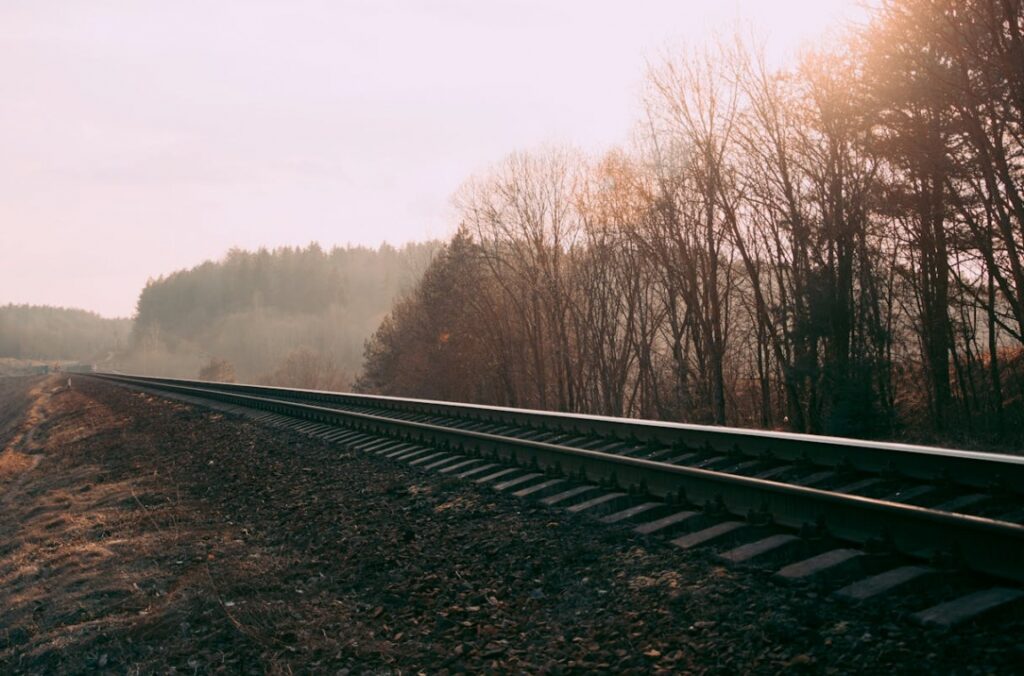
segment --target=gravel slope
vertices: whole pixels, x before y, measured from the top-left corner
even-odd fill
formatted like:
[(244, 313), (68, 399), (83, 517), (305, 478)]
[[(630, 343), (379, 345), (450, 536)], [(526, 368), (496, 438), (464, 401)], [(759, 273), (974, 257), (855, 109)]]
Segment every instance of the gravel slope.
[(73, 391), (50, 397), (34, 441), (40, 464), (0, 485), (0, 672), (262, 673), (390, 671), (394, 673), (481, 671), (763, 673), (1011, 673), (1024, 663), (1024, 636), (1019, 616), (946, 635), (909, 624), (879, 606), (853, 610), (811, 590), (778, 586), (761, 573), (723, 568), (704, 553), (682, 551), (580, 518), (381, 460), (358, 457), (311, 440), (79, 377)]

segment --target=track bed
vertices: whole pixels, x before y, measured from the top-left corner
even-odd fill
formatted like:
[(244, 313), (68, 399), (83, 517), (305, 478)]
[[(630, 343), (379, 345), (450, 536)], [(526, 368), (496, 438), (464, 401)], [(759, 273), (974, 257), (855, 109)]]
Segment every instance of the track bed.
[(686, 551), (571, 513), (381, 458), (351, 453), (321, 441), (89, 379), (75, 378), (75, 390), (49, 409), (45, 427), (33, 440), (40, 464), (0, 487), (4, 512), (0, 535), (0, 672), (113, 670), (263, 671), (464, 670), (672, 670), (715, 673), (774, 672), (787, 668), (817, 671), (1012, 671), (1024, 658), (1021, 618), (1014, 614), (950, 634), (899, 619), (885, 606), (854, 607), (831, 600), (811, 587), (782, 586), (760, 571), (724, 566), (706, 550)]

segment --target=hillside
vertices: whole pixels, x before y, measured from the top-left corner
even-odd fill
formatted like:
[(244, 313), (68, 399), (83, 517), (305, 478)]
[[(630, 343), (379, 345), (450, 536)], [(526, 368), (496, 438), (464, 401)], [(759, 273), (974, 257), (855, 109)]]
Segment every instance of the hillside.
[(102, 361), (109, 358), (112, 353), (125, 347), (131, 330), (131, 321), (127, 319), (109, 319), (85, 310), (46, 306), (8, 304), (0, 307), (0, 357), (22, 360), (75, 360), (91, 362)]
[(302, 368), (314, 375), (307, 386), (345, 387), (360, 365), (364, 342), (390, 309), (396, 296), (416, 283), (438, 245), (424, 242), (397, 249), (386, 245), (374, 250), (360, 247), (337, 248), (327, 251), (315, 244), (302, 248), (261, 249), (255, 252), (232, 249), (223, 260), (209, 262), (150, 281), (140, 295), (129, 348), (118, 362), (122, 369), (146, 373), (194, 377), (204, 365), (214, 362), (227, 365), (229, 374), (246, 381), (277, 381), (289, 376), (281, 369)]

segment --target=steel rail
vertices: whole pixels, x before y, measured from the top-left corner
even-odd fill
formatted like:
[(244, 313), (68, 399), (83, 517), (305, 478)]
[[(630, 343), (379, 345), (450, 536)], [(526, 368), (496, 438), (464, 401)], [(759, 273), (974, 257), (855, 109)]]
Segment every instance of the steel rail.
[(905, 555), (926, 560), (950, 552), (968, 569), (1024, 584), (1024, 526), (794, 485), (529, 440), (283, 400), (182, 383), (102, 373), (101, 378), (290, 416), (455, 449), (592, 480), (644, 488), (651, 495), (668, 500), (680, 498), (697, 505), (718, 508), (742, 517), (763, 514), (785, 527), (823, 526), (836, 538), (860, 544), (883, 540)]
[(1020, 456), (823, 436), (551, 412), (433, 401), (263, 386), (126, 375), (147, 382), (200, 386), (205, 388), (264, 396), (275, 396), (293, 400), (366, 407), (383, 410), (446, 416), (469, 420), (507, 424), (567, 433), (582, 434), (670, 446), (679, 445), (758, 458), (770, 458), (786, 462), (806, 462), (823, 467), (852, 469), (875, 474), (891, 474), (919, 480), (945, 482), (978, 488), (1005, 490), (1024, 496), (1024, 456)]

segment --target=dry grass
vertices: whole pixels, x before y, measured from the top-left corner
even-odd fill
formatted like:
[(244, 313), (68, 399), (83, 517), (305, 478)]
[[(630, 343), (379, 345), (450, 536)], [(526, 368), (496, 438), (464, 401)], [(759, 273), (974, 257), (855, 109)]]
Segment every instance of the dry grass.
[(0, 483), (9, 480), (23, 472), (30, 470), (38, 464), (38, 457), (24, 454), (12, 449), (7, 449), (0, 453)]

